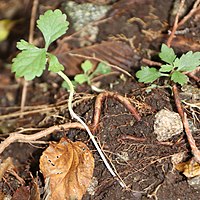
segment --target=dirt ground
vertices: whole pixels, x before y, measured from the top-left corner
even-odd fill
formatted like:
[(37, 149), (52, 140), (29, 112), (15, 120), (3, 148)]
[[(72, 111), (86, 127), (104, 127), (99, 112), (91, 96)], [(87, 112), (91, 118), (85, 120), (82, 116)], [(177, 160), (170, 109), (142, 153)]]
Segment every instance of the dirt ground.
[[(168, 31), (173, 25), (177, 9), (174, 0), (161, 1), (157, 0), (120, 0), (118, 1), (91, 1), (95, 3), (110, 5), (110, 9), (103, 18), (93, 25), (98, 27), (98, 34), (91, 40), (91, 35), (81, 36), (82, 30), (77, 33), (73, 26), (69, 29), (69, 33), (51, 47), (53, 51), (66, 68), (65, 73), (71, 77), (80, 72), (80, 63), (86, 59), (74, 57), (69, 53), (75, 53), (87, 56), (95, 56), (121, 68), (132, 74), (133, 78), (129, 77), (114, 69), (115, 72), (98, 80), (101, 89), (117, 93), (127, 98), (137, 110), (142, 117), (141, 121), (136, 120), (123, 104), (113, 98), (107, 98), (102, 103), (100, 119), (95, 135), (102, 149), (120, 177), (128, 187), (128, 189), (122, 188), (117, 180), (113, 179), (103, 163), (87, 134), (83, 130), (75, 129), (56, 131), (44, 138), (39, 139), (47, 143), (25, 143), (19, 142), (9, 145), (3, 152), (1, 156), (1, 162), (8, 157), (12, 157), (18, 176), (24, 180), (24, 191), (15, 193), (22, 184), (16, 176), (7, 172), (0, 183), (0, 189), (3, 194), (1, 199), (35, 199), (30, 194), (33, 189), (33, 180), (37, 179), (42, 197), (45, 182), (39, 169), (39, 159), (44, 149), (48, 147), (48, 141), (59, 141), (62, 136), (66, 136), (73, 141), (82, 141), (88, 145), (95, 159), (95, 166), (91, 190), (84, 195), (83, 200), (144, 200), (148, 199), (165, 200), (200, 200), (200, 189), (196, 189), (189, 185), (186, 177), (175, 169), (174, 160), (184, 155), (182, 161), (189, 160), (192, 156), (188, 142), (184, 132), (171, 138), (165, 142), (157, 141), (154, 129), (155, 114), (163, 108), (177, 112), (174, 100), (169, 89), (161, 88), (154, 89), (149, 92), (145, 91), (149, 85), (138, 83), (134, 73), (144, 64), (143, 58), (158, 61), (158, 54), (161, 44), (166, 42), (169, 36)], [(12, 19), (23, 19), (12, 30), (7, 40), (0, 43), (0, 140), (3, 141), (11, 133), (28, 128), (32, 128), (25, 134), (32, 134), (54, 125), (61, 125), (71, 121), (67, 106), (68, 93), (61, 85), (63, 80), (46, 71), (43, 76), (28, 83), (27, 97), (24, 112), (20, 114), (20, 106), (23, 84), (23, 80), (15, 78), (10, 69), (11, 60), (17, 54), (16, 43), (20, 38), (28, 39), (30, 17), (32, 5), (32, 1), (18, 0), (18, 8), (13, 0), (8, 0), (7, 9), (13, 12)], [(200, 27), (199, 22), (200, 12), (198, 12), (183, 25), (172, 42), (172, 46), (178, 55), (189, 50), (196, 51), (200, 50)], [(86, 84), (77, 87), (74, 103), (74, 111), (90, 126), (93, 121), (95, 100), (99, 94), (93, 91)], [(46, 10), (58, 8), (64, 11), (64, 1), (40, 0), (38, 6), (36, 18)], [(196, 129), (193, 133), (197, 147), (200, 148), (200, 138), (199, 109), (193, 110), (196, 114), (198, 120), (194, 121), (191, 108), (185, 107), (189, 117)], [(0, 4), (0, 19), (7, 18), (4, 5), (6, 1), (2, 0)], [(192, 7), (194, 1), (186, 0), (183, 12), (184, 16)], [(36, 28), (34, 36), (36, 45), (41, 45), (42, 37)], [(191, 79), (189, 83), (198, 89), (198, 83)], [(73, 33), (74, 37), (68, 38)]]

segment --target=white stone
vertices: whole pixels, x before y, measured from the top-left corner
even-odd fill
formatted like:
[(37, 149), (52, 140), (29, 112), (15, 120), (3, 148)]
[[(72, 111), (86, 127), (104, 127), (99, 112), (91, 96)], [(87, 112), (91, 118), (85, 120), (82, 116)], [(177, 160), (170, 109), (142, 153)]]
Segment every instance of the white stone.
[(179, 134), (183, 131), (183, 125), (180, 117), (179, 114), (165, 109), (163, 109), (159, 111), (155, 116), (154, 128), (154, 132), (157, 136), (157, 140), (160, 141), (165, 141), (169, 139), (173, 136)]

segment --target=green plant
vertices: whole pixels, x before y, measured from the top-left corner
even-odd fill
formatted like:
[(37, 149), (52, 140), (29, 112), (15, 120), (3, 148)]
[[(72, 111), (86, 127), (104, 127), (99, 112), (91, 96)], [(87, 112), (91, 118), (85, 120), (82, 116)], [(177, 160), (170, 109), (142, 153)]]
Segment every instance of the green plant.
[(163, 76), (167, 77), (172, 81), (181, 85), (183, 85), (187, 83), (188, 82), (188, 78), (186, 74), (184, 73), (190, 72), (197, 68), (200, 64), (200, 52), (195, 52), (194, 54), (191, 50), (185, 54), (183, 54), (179, 59), (175, 54), (173, 49), (164, 44), (162, 44), (161, 51), (159, 54), (160, 59), (166, 63), (161, 66), (159, 70), (155, 68), (146, 66), (142, 66), (140, 70), (136, 73), (136, 76), (139, 80), (139, 82), (150, 83), (152, 83), (159, 78)]
[[(92, 86), (93, 82), (92, 81), (93, 78), (99, 75), (102, 75), (107, 74), (111, 72), (111, 67), (107, 65), (104, 63), (100, 62), (97, 66), (95, 70), (93, 70), (94, 67), (91, 61), (89, 60), (85, 60), (81, 65), (83, 72), (84, 73), (75, 75), (74, 80), (72, 82), (75, 87), (79, 84), (87, 83), (88, 85)], [(67, 83), (65, 82), (63, 82), (62, 86), (67, 89), (69, 89), (69, 87)]]
[(74, 87), (71, 81), (62, 71), (64, 67), (58, 60), (56, 56), (48, 52), (48, 49), (51, 43), (57, 40), (61, 36), (66, 33), (70, 22), (66, 21), (67, 16), (60, 11), (58, 9), (54, 11), (50, 10), (45, 12), (43, 16), (42, 14), (37, 21), (37, 26), (44, 36), (45, 46), (44, 48), (39, 48), (29, 43), (24, 40), (20, 40), (17, 44), (17, 48), (22, 51), (13, 59), (12, 72), (15, 72), (16, 77), (23, 77), (27, 80), (32, 80), (36, 77), (40, 77), (45, 69), (48, 63), (48, 70), (56, 73), (64, 79), (67, 83), (69, 87), (69, 91), (68, 108), (72, 118), (74, 118), (81, 123), (89, 135), (93, 143), (110, 173), (115, 177), (117, 176), (113, 170), (95, 139), (89, 128), (81, 118), (73, 111), (72, 107), (72, 103), (74, 91)]

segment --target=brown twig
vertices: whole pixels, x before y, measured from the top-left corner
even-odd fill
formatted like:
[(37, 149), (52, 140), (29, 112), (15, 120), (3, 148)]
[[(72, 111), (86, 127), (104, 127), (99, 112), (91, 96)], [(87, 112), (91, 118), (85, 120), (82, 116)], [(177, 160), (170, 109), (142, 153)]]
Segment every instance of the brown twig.
[[(30, 26), (29, 33), (29, 40), (28, 38), (29, 43), (33, 43), (34, 29), (35, 25), (35, 21), (37, 9), (39, 1), (40, 0), (34, 0), (33, 3), (31, 14)], [(23, 85), (22, 93), (21, 102), (21, 112), (23, 112), (26, 101), (27, 94), (27, 90), (28, 84), (26, 80), (24, 80)], [(20, 117), (23, 117), (23, 114), (21, 114)]]
[(154, 61), (144, 58), (140, 61), (143, 62), (143, 63), (148, 65), (151, 66), (160, 66), (158, 67), (162, 66), (162, 63)]
[(128, 99), (116, 93), (112, 92), (110, 92), (106, 91), (98, 95), (95, 102), (95, 108), (93, 120), (93, 126), (92, 124), (93, 130), (94, 133), (96, 129), (100, 120), (100, 116), (101, 112), (102, 104), (106, 97), (107, 98), (113, 98), (115, 99), (124, 105), (131, 113), (136, 119), (136, 120), (140, 121), (141, 119), (141, 117), (133, 106)]
[(140, 137), (136, 137), (132, 135), (123, 134), (119, 139), (120, 140), (127, 140), (139, 142), (144, 142), (148, 139), (144, 137), (142, 137), (138, 138)]
[(194, 158), (196, 161), (197, 162), (200, 164), (200, 152), (196, 145), (195, 141), (192, 135), (191, 131), (189, 127), (188, 119), (187, 118), (187, 114), (185, 113), (184, 112), (183, 121), (184, 126), (188, 141), (190, 145), (192, 152), (194, 156)]
[(56, 125), (48, 128), (37, 133), (29, 135), (16, 133), (13, 133), (0, 144), (0, 155), (4, 150), (4, 149), (10, 145), (12, 143), (21, 140), (28, 142), (33, 141), (39, 139), (43, 137), (45, 137), (55, 131), (62, 130), (64, 129), (65, 130), (72, 128), (84, 129), (84, 128), (80, 123), (76, 122), (72, 123), (68, 123), (60, 125)]
[(181, 118), (182, 119), (183, 119), (184, 113), (181, 103), (180, 96), (179, 98), (178, 90), (176, 84), (174, 84), (172, 88), (174, 98), (177, 109), (178, 112)]
[(187, 118), (187, 116), (182, 107), (180, 98), (178, 92), (177, 86), (174, 84), (172, 88), (173, 93), (174, 97), (178, 112), (181, 117), (187, 138), (191, 149), (195, 159), (199, 164), (200, 162), (200, 152), (197, 147), (195, 143), (195, 141), (190, 130), (189, 125)]
[(198, 11), (200, 10), (200, 6), (199, 3), (200, 5), (200, 0), (196, 0), (193, 6), (193, 7), (187, 15), (178, 23), (178, 27), (182, 25), (190, 18)]
[[(63, 100), (63, 101), (53, 104), (46, 105), (32, 106), (27, 106), (23, 109), (26, 110), (22, 112), (23, 116), (28, 115), (40, 113), (40, 114), (44, 113), (49, 112), (56, 109), (66, 109), (67, 105), (65, 104), (69, 101), (67, 100)], [(0, 121), (3, 120), (20, 116), (21, 112), (15, 112), (7, 114), (3, 115), (0, 115)], [(81, 97), (81, 99), (74, 99), (74, 100), (73, 104), (77, 105), (81, 103), (85, 100), (88, 100), (93, 98), (96, 96), (95, 95), (90, 95), (92, 94)], [(18, 107), (13, 107), (14, 109), (18, 109)]]
[(180, 4), (179, 9), (175, 18), (174, 24), (169, 38), (168, 37), (167, 46), (170, 47), (171, 45), (171, 43), (174, 37), (175, 33), (178, 28), (179, 27), (181, 26), (189, 19), (198, 11), (200, 10), (200, 0), (196, 0), (192, 8), (189, 13), (180, 20), (180, 22), (178, 22), (179, 18), (180, 12), (184, 4), (185, 0), (181, 0)]
[(194, 79), (196, 82), (200, 82), (200, 77), (197, 77), (196, 74), (200, 71), (200, 67), (197, 67), (196, 69), (191, 72), (187, 72), (186, 75)]
[(174, 37), (176, 31), (178, 27), (178, 22), (180, 14), (181, 11), (185, 2), (185, 0), (181, 0), (179, 8), (175, 18), (174, 24), (171, 32), (169, 37), (167, 41), (167, 46), (170, 47), (171, 45), (171, 43)]
[(123, 73), (132, 78), (134, 77), (130, 74), (130, 73), (123, 69), (115, 65), (111, 64), (108, 63), (103, 60), (98, 58), (94, 56), (93, 57), (89, 56), (81, 55), (82, 54), (69, 53), (70, 56), (73, 56), (82, 58), (90, 60), (94, 60), (95, 61), (104, 63), (112, 68), (113, 68)]

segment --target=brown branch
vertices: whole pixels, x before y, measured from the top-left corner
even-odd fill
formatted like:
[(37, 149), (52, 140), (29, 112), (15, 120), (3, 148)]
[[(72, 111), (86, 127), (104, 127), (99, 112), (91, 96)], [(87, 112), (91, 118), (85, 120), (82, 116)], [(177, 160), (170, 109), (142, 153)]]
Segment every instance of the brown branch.
[(178, 90), (176, 85), (174, 84), (172, 88), (172, 90), (175, 102), (177, 109), (178, 112), (181, 118), (182, 119), (183, 119), (184, 113), (181, 102), (180, 97), (178, 93)]
[(200, 82), (200, 77), (197, 77), (196, 74), (200, 71), (200, 67), (197, 67), (196, 69), (191, 72), (187, 72), (186, 75), (194, 79), (196, 82)]
[(28, 142), (33, 141), (39, 139), (43, 137), (45, 137), (55, 131), (62, 130), (64, 129), (65, 130), (72, 128), (84, 129), (84, 127), (79, 123), (76, 122), (72, 123), (68, 123), (60, 125), (56, 125), (48, 128), (37, 133), (29, 135), (24, 134), (14, 133), (10, 134), (10, 136), (3, 141), (0, 145), (0, 155), (4, 150), (4, 149), (8, 147), (11, 143), (21, 140)]
[(162, 66), (162, 63), (154, 61), (144, 58), (140, 61), (143, 62), (143, 63), (148, 65), (151, 66), (160, 66), (158, 67)]
[(195, 141), (190, 130), (189, 125), (187, 118), (187, 116), (182, 107), (180, 98), (178, 92), (177, 86), (174, 84), (172, 88), (173, 93), (174, 97), (178, 112), (182, 120), (185, 131), (190, 147), (195, 159), (199, 164), (200, 162), (200, 152), (197, 147), (195, 143)]
[(139, 115), (137, 111), (126, 97), (124, 97), (118, 94), (113, 92), (107, 92), (109, 91), (105, 92), (104, 92), (98, 95), (95, 102), (95, 108), (94, 112), (93, 123), (92, 128), (93, 126), (93, 131), (94, 133), (96, 129), (100, 120), (100, 116), (101, 112), (102, 104), (106, 97), (107, 98), (113, 98), (120, 102), (122, 104), (127, 108), (136, 119), (136, 120), (140, 121), (141, 120), (141, 116)]
[(184, 113), (183, 122), (184, 126), (188, 141), (190, 145), (192, 152), (194, 156), (194, 158), (196, 161), (197, 162), (200, 164), (200, 152), (196, 145), (195, 141), (192, 135), (191, 131), (189, 127), (188, 118), (187, 120), (187, 115), (188, 114)]
[(199, 3), (200, 5), (200, 0), (196, 0), (193, 6), (193, 7), (187, 15), (178, 23), (178, 27), (182, 25), (190, 18), (198, 11), (200, 10), (200, 6)]
[(174, 24), (170, 35), (167, 41), (167, 46), (170, 47), (171, 45), (171, 43), (174, 37), (176, 31), (178, 27), (178, 22), (180, 14), (181, 11), (185, 2), (185, 0), (181, 0), (179, 8), (175, 18)]
[(145, 142), (147, 139), (148, 138), (142, 137), (139, 138), (132, 135), (123, 134), (119, 139), (119, 141), (122, 140), (127, 140), (139, 142)]
[(184, 4), (185, 0), (181, 0), (180, 4), (179, 9), (175, 18), (174, 24), (172, 30), (172, 31), (169, 38), (168, 37), (167, 46), (170, 47), (171, 45), (171, 43), (174, 37), (175, 33), (178, 28), (179, 27), (181, 26), (188, 20), (197, 12), (200, 10), (200, 0), (196, 0), (192, 8), (188, 14), (184, 17), (183, 18), (183, 19), (179, 21), (181, 22), (178, 22), (179, 18), (180, 12)]

